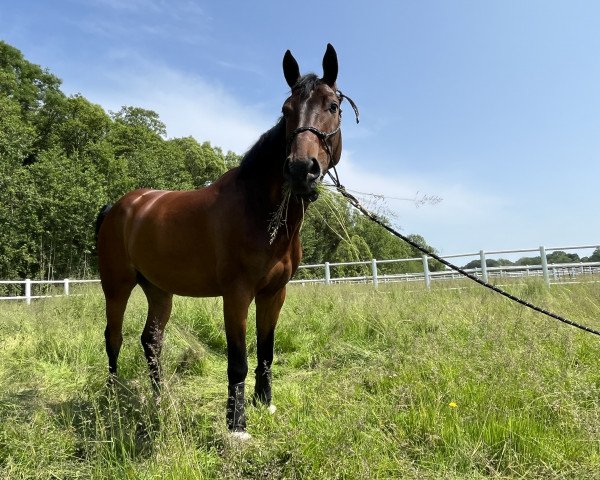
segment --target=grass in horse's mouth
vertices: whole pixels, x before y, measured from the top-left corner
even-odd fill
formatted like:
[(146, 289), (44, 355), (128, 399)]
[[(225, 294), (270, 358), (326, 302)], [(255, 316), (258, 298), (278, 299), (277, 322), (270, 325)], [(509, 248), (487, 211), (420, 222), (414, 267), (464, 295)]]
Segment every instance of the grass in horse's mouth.
[(269, 239), (269, 243), (272, 244), (276, 237), (280, 227), (285, 226), (287, 233), (287, 218), (289, 203), (292, 194), (290, 186), (287, 183), (283, 185), (282, 192), (282, 200), (277, 209), (271, 216), (268, 226)]

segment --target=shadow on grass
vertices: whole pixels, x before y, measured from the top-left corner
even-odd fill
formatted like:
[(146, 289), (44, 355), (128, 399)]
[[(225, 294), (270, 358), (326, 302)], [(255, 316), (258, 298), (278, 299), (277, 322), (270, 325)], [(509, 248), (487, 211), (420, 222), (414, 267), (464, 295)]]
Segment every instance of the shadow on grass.
[(15, 392), (6, 393), (0, 397), (0, 404), (2, 407), (0, 410), (0, 422), (3, 423), (9, 418), (14, 418), (28, 423), (34, 414), (40, 407), (42, 400), (40, 399), (41, 395), (40, 389), (36, 387), (26, 389)]
[(160, 435), (161, 428), (160, 407), (153, 395), (140, 387), (135, 381), (122, 381), (116, 380), (97, 391), (90, 391), (86, 396), (48, 405), (55, 415), (56, 421), (64, 430), (72, 432), (75, 436), (75, 457), (85, 460), (97, 460), (101, 457), (108, 462), (134, 460), (147, 458), (153, 453), (155, 443)]

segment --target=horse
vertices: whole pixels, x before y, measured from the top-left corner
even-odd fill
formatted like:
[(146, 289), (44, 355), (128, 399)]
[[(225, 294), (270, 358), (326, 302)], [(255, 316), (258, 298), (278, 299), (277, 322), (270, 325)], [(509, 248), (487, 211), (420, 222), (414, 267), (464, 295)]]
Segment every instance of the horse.
[[(246, 439), (245, 385), (248, 369), (246, 342), (247, 313), (253, 299), (256, 307), (257, 362), (253, 400), (255, 405), (263, 404), (272, 412), (272, 373), (275, 328), (286, 296), (286, 285), (297, 270), (302, 256), (300, 232), (306, 209), (318, 196), (317, 188), (324, 175), (339, 162), (342, 150), (340, 105), (345, 96), (337, 89), (338, 61), (335, 49), (328, 43), (322, 62), (323, 77), (311, 73), (301, 76), (297, 61), (288, 49), (283, 58), (283, 73), (290, 90), (277, 123), (262, 135), (243, 157), (239, 165), (205, 188), (188, 191), (140, 189), (127, 193), (112, 206), (103, 206), (96, 223), (98, 263), (106, 310), (105, 344), (109, 368), (109, 380), (117, 375), (117, 361), (122, 343), (122, 328), (125, 309), (133, 288), (139, 284), (147, 298), (148, 312), (141, 339), (154, 390), (159, 394), (161, 372), (160, 359), (164, 330), (171, 313), (173, 295), (197, 297), (222, 297), (227, 351), (227, 370), (228, 386), (226, 424), (230, 433)], [(274, 221), (273, 216), (277, 211), (286, 213)]]

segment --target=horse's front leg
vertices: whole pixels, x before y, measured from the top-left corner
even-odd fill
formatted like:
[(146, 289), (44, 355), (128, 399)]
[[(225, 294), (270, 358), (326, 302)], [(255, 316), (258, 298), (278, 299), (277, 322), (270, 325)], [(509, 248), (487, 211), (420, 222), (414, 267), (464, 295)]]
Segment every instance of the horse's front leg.
[(274, 333), (279, 314), (285, 299), (286, 291), (284, 286), (282, 289), (273, 294), (261, 294), (256, 297), (256, 320), (257, 342), (257, 367), (255, 371), (256, 380), (253, 400), (254, 404), (262, 403), (269, 407), (271, 412), (275, 412), (275, 407), (272, 403), (272, 393), (271, 389), (272, 379), (271, 366), (273, 361), (274, 347)]
[(253, 296), (247, 292), (239, 290), (232, 294), (224, 295), (223, 299), (224, 305), (224, 316), (227, 344), (228, 366), (227, 370), (228, 380), (228, 394), (226, 420), (228, 429), (232, 432), (243, 433), (246, 429), (246, 421), (244, 405), (244, 397), (245, 381), (248, 370), (246, 346), (246, 327), (248, 308)]

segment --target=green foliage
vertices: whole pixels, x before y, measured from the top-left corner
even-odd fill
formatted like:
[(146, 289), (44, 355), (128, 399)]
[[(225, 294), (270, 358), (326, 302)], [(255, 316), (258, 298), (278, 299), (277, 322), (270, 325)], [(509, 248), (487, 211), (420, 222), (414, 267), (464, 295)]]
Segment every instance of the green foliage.
[(23, 168), (10, 168), (11, 165), (3, 162), (0, 177), (0, 236), (0, 278), (9, 279), (18, 279), (32, 276), (37, 273), (34, 267), (39, 255), (39, 246), (35, 240), (41, 233), (41, 227), (35, 197), (36, 192), (28, 170)]
[(62, 278), (70, 276), (85, 277), (91, 273), (89, 264), (92, 247), (90, 243), (91, 239), (90, 225), (93, 225), (98, 206), (106, 197), (106, 193), (100, 181), (100, 175), (91, 160), (85, 157), (74, 163), (63, 151), (56, 148), (42, 153), (38, 161), (28, 169), (33, 185), (34, 198), (30, 200), (35, 203), (37, 211), (35, 215), (39, 222), (40, 232), (36, 242), (40, 247), (37, 269), (44, 278)]
[[(31, 305), (6, 303), (0, 305), (0, 478), (122, 479), (131, 478), (220, 479), (597, 479), (600, 468), (600, 353), (595, 337), (542, 317), (481, 288), (426, 289), (413, 283), (406, 285), (303, 287), (290, 287), (275, 337), (273, 400), (278, 410), (273, 416), (264, 409), (247, 405), (248, 427), (253, 439), (245, 444), (232, 442), (225, 428), (226, 352), (221, 299), (176, 298), (163, 349), (165, 387), (159, 404), (154, 402), (139, 338), (147, 314), (142, 292), (136, 289), (126, 314), (118, 383), (114, 389), (106, 388), (107, 366), (102, 333), (103, 298), (97, 286), (84, 296), (38, 301)], [(575, 319), (584, 317), (593, 328), (600, 328), (600, 290), (593, 284), (544, 286), (540, 281), (510, 286), (510, 291)], [(255, 328), (248, 322), (250, 373), (256, 362)], [(254, 374), (248, 374), (246, 392), (253, 392)]]
[(162, 137), (166, 137), (166, 125), (159, 119), (159, 115), (154, 111), (137, 107), (123, 106), (119, 112), (115, 112), (111, 114), (112, 118), (118, 124), (124, 125), (136, 129), (140, 132), (147, 132)]
[(66, 97), (60, 90), (60, 80), (40, 67), (27, 61), (17, 49), (0, 41), (0, 226), (0, 278), (56, 278), (95, 275), (93, 225), (100, 205), (115, 201), (128, 191), (138, 187), (173, 189), (189, 189), (205, 186), (240, 161), (233, 152), (224, 153), (207, 142), (200, 144), (192, 138), (166, 140), (166, 127), (156, 112), (136, 107), (125, 106), (118, 112), (109, 114), (80, 95)]
[[(553, 251), (547, 255), (547, 264), (573, 263), (577, 263), (581, 261), (579, 255), (575, 253), (567, 253), (563, 251)], [(519, 259), (515, 262), (515, 265), (521, 265), (525, 266), (530, 265), (541, 265), (541, 259), (540, 255), (535, 257), (523, 257)]]
[(57, 140), (68, 157), (76, 157), (81, 158), (85, 157), (88, 152), (88, 148), (99, 143), (107, 137), (111, 128), (111, 122), (110, 118), (99, 105), (94, 105), (81, 96), (77, 95), (65, 100), (63, 106), (64, 107), (62, 121), (56, 125), (56, 130)]
[[(8, 97), (0, 96), (0, 167), (7, 169), (17, 166), (22, 163), (26, 155), (30, 150), (35, 138), (35, 130), (31, 125), (24, 121), (21, 115), (21, 109), (17, 102), (10, 100)], [(4, 177), (8, 172), (3, 172)]]
[(547, 262), (550, 264), (573, 263), (579, 263), (581, 260), (578, 254), (574, 253), (567, 253), (563, 251), (554, 251), (547, 255)]
[[(514, 263), (507, 259), (486, 259), (486, 267), (496, 267), (514, 265)], [(466, 264), (463, 268), (469, 269), (474, 268), (481, 268), (481, 260), (477, 259), (479, 260), (474, 260)]]
[[(239, 158), (230, 152), (227, 159), (218, 147), (213, 148), (208, 141), (201, 144), (191, 137), (186, 137), (169, 140), (168, 144), (172, 150), (177, 156), (183, 160), (182, 168), (189, 173), (191, 184), (191, 188), (201, 188), (206, 186), (224, 173), (229, 168), (233, 167), (239, 163)], [(228, 163), (232, 163), (231, 167)]]
[[(319, 200), (308, 209), (301, 234), (303, 249), (303, 262), (307, 264), (320, 264), (326, 262), (351, 262), (389, 259), (418, 258), (419, 261), (384, 264), (378, 266), (378, 273), (383, 274), (392, 274), (422, 272), (421, 252), (396, 237), (355, 210), (339, 195), (323, 188)], [(335, 277), (365, 275), (370, 275), (371, 269), (370, 265), (355, 266), (335, 266), (331, 275)], [(299, 270), (295, 278), (323, 277), (323, 273), (315, 270)], [(425, 248), (435, 251), (421, 235), (408, 235), (410, 239)], [(432, 271), (441, 270), (444, 266), (431, 259), (429, 264)]]
[[(495, 267), (516, 265), (519, 266), (528, 266), (541, 265), (541, 259), (540, 255), (535, 257), (522, 257), (515, 262), (513, 262), (507, 259), (486, 259), (486, 265), (489, 267)], [(546, 256), (548, 264), (578, 263), (582, 261), (595, 261), (585, 258), (580, 258), (578, 254), (574, 253), (569, 253), (558, 250), (550, 253)], [(481, 268), (481, 260), (473, 260), (465, 265), (464, 268)], [(595, 253), (598, 252), (598, 258), (600, 258), (600, 253), (597, 248)]]
[(600, 247), (599, 247), (597, 248), (596, 248), (590, 257), (586, 257), (582, 258), (582, 261), (585, 262), (600, 262)]
[(62, 95), (59, 89), (61, 82), (58, 78), (40, 67), (25, 60), (20, 51), (0, 40), (0, 95), (14, 102), (19, 106), (25, 120), (40, 110), (47, 102), (52, 95)]

